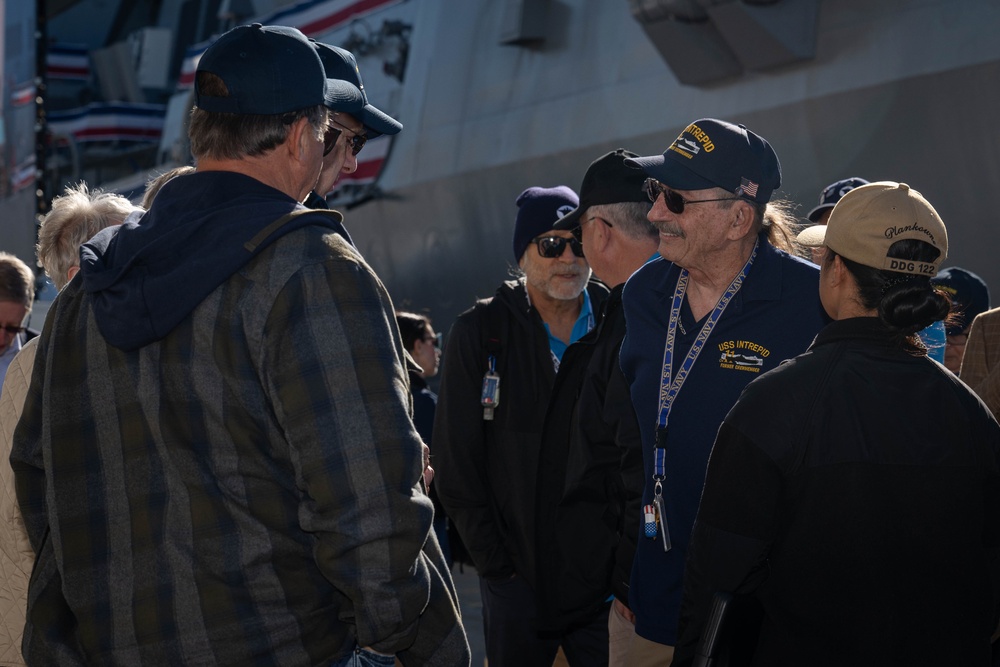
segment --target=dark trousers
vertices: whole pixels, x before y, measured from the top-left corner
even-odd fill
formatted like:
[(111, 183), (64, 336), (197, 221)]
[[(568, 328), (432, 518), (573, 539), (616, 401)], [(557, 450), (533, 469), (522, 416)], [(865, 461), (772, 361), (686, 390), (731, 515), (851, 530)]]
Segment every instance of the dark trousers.
[(556, 637), (541, 637), (535, 629), (537, 616), (534, 591), (523, 578), (516, 576), (503, 580), (479, 579), (483, 603), (483, 615), (487, 657), (490, 667), (551, 667), (560, 644), (571, 667), (608, 667), (608, 610), (607, 606), (587, 625)]

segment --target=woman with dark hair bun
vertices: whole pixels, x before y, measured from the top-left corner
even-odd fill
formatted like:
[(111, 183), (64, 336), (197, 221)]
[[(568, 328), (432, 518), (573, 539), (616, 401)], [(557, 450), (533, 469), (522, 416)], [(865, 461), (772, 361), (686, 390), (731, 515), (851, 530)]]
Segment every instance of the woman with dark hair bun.
[(712, 616), (712, 600), (756, 598), (764, 618), (741, 665), (842, 665), (990, 665), (991, 638), (1000, 615), (1000, 427), (982, 401), (942, 365), (929, 359), (916, 333), (949, 314), (950, 300), (929, 283), (947, 255), (947, 229), (929, 202), (905, 184), (882, 182), (855, 188), (836, 204), (825, 231), (826, 256), (821, 265), (820, 298), (832, 322), (818, 334), (809, 351), (751, 382), (720, 428), (711, 458), (688, 561), (675, 667), (691, 664)]

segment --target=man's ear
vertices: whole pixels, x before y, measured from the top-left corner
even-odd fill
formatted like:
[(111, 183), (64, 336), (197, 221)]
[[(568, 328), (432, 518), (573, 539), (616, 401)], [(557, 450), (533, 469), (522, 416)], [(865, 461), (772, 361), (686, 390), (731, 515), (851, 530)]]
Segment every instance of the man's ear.
[(736, 201), (734, 206), (730, 210), (731, 218), (730, 225), (732, 232), (731, 239), (739, 239), (745, 237), (752, 229), (754, 214), (753, 206), (747, 201), (741, 199)]
[(600, 252), (604, 250), (611, 241), (611, 228), (601, 220), (595, 220), (592, 224), (593, 228), (590, 237), (593, 248), (595, 252)]
[(307, 117), (302, 117), (297, 120), (290, 126), (288, 134), (285, 144), (286, 148), (294, 159), (301, 161), (304, 159), (310, 143), (315, 141), (313, 134), (313, 129)]

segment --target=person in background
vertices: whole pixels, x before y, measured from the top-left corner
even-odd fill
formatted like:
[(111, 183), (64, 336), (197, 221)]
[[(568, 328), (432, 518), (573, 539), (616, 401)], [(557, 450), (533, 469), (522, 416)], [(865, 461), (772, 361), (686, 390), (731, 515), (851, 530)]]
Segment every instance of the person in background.
[[(331, 154), (324, 158), (323, 168), (316, 184), (303, 202), (306, 207), (318, 209), (330, 209), (326, 199), (342, 175), (354, 173), (358, 167), (357, 157), (368, 141), (383, 135), (396, 135), (402, 128), (402, 124), (369, 103), (367, 97), (355, 57), (351, 52), (339, 47), (313, 41), (313, 45), (322, 61), (327, 77), (334, 80), (346, 81), (354, 85), (359, 91), (362, 97), (362, 107), (357, 116), (364, 130), (350, 137), (348, 155), (342, 156)], [(342, 237), (353, 243), (345, 227), (341, 232)]]
[[(28, 341), (10, 363), (0, 396), (0, 490), (0, 566), (5, 576), (0, 580), (0, 598), (8, 602), (0, 624), (0, 665), (25, 665), (21, 653), (21, 644), (26, 615), (28, 582), (35, 559), (15, 497), (13, 473), (9, 461), (15, 427), (21, 415), (30, 380), (39, 338), (35, 337)], [(120, 224), (134, 211), (141, 211), (120, 195), (90, 189), (85, 182), (66, 187), (64, 194), (53, 199), (50, 210), (41, 222), (36, 250), (41, 267), (59, 291), (79, 272), (79, 249), (82, 244), (103, 228)]]
[[(405, 349), (419, 368), (409, 367), (410, 390), (414, 406), (413, 422), (424, 443), (431, 447), (431, 455), (433, 459), (433, 426), (437, 403), (437, 395), (428, 387), (427, 379), (436, 375), (439, 369), (441, 353), (441, 335), (434, 332), (430, 318), (426, 315), (410, 312), (396, 311), (396, 319)], [(434, 504), (435, 515), (434, 522), (434, 529), (443, 553), (450, 569), (452, 562), (448, 532), (448, 519), (436, 492), (436, 487), (432, 482), (429, 494)]]
[(625, 160), (646, 172), (645, 186), (653, 205), (647, 217), (659, 231), (659, 258), (644, 265), (627, 282), (622, 295), (627, 331), (621, 350), (621, 366), (628, 383), (641, 434), (644, 474), (642, 529), (632, 570), (628, 606), (635, 615), (635, 633), (626, 662), (630, 667), (670, 665), (675, 644), (685, 557), (712, 444), (719, 425), (746, 385), (759, 374), (804, 351), (825, 320), (817, 293), (818, 267), (777, 247), (791, 248), (791, 212), (770, 198), (782, 181), (779, 160), (768, 142), (743, 126), (716, 119), (702, 119), (688, 125), (661, 155)]
[(553, 229), (558, 220), (579, 205), (577, 194), (565, 185), (551, 188), (530, 187), (517, 197), (512, 253), (522, 275), (500, 285), (494, 298), (480, 301), (456, 320), (449, 333), (434, 429), (435, 467), (437, 492), (476, 566), (480, 578), (487, 658), (491, 667), (550, 667), (561, 645), (570, 663), (606, 654), (607, 643), (585, 632), (556, 637), (540, 637), (536, 625), (535, 509), (540, 446), (547, 406), (564, 353), (595, 326), (595, 318), (608, 292), (603, 286), (588, 282), (591, 274), (580, 244), (570, 231)]
[(975, 317), (970, 328), (961, 367), (961, 379), (980, 396), (996, 417), (1000, 420), (1000, 308), (995, 308), (981, 313)]
[(837, 203), (826, 227), (818, 295), (833, 322), (820, 331), (808, 352), (751, 382), (727, 416), (716, 437), (687, 562), (677, 667), (696, 664), (716, 594), (754, 596), (765, 610), (754, 653), (745, 664), (756, 666), (871, 667), (890, 665), (954, 665), (985, 667), (990, 664), (990, 640), (1000, 613), (1000, 427), (981, 400), (941, 366), (928, 360), (914, 334), (949, 313), (950, 301), (930, 280), (948, 253), (948, 233), (930, 202), (903, 183), (879, 182), (855, 188)]
[(34, 274), (24, 262), (14, 255), (0, 251), (0, 382), (2, 382), (9, 366), (25, 342), (26, 323), (30, 315), (34, 298)]
[(141, 209), (148, 210), (151, 206), (154, 199), (164, 184), (176, 177), (192, 173), (195, 171), (195, 167), (188, 165), (182, 165), (171, 169), (151, 179), (147, 182), (141, 202)]
[(642, 188), (645, 174), (624, 164), (627, 158), (638, 156), (622, 148), (599, 157), (589, 166), (582, 180), (579, 206), (556, 223), (555, 228), (572, 231), (580, 239), (594, 275), (612, 290), (596, 327), (565, 353), (550, 401), (542, 439), (537, 487), (536, 549), (538, 566), (537, 589), (540, 629), (556, 634), (587, 627), (603, 636), (609, 651), (598, 664), (620, 665), (634, 634), (632, 614), (628, 608), (628, 587), (638, 531), (643, 483), (641, 442), (628, 388), (618, 360), (625, 327), (620, 295), (628, 277), (657, 253), (658, 233), (646, 217), (651, 204)]
[(990, 308), (990, 296), (988, 286), (977, 274), (960, 267), (949, 267), (941, 270), (933, 280), (934, 285), (948, 294), (952, 302), (952, 314), (945, 322), (947, 338), (944, 363), (947, 368), (957, 375), (962, 371), (964, 357), (972, 323), (977, 316)]

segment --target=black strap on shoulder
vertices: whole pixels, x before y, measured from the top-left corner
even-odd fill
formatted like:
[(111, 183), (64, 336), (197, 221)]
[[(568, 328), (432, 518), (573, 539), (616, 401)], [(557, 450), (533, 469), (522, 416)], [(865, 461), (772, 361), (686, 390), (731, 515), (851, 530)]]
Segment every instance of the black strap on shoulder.
[(342, 223), (343, 219), (343, 215), (339, 212), (334, 210), (316, 209), (308, 209), (300, 208), (283, 215), (262, 229), (251, 239), (244, 244), (246, 250), (253, 253), (262, 242), (269, 237), (277, 230), (292, 220), (303, 215), (310, 215), (316, 217), (323, 217), (328, 218), (337, 223)]
[(485, 313), (485, 323), (481, 330), (482, 340), (482, 348), (485, 353), (484, 363), (489, 370), (489, 357), (494, 356), (499, 360), (503, 345), (504, 322), (501, 316), (502, 312), (501, 305), (494, 299), (482, 302), (482, 307)]

